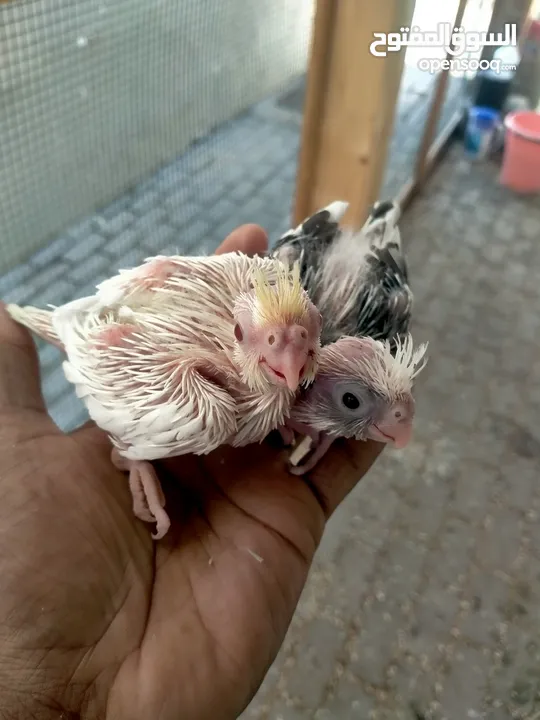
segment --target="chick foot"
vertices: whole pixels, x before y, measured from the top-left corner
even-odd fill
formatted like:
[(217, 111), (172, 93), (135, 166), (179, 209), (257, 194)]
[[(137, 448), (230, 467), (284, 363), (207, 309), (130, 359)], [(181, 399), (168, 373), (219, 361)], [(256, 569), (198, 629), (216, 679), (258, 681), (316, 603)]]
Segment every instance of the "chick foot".
[(133, 502), (133, 511), (136, 517), (145, 522), (156, 523), (156, 532), (151, 535), (155, 540), (162, 539), (170, 528), (170, 520), (164, 508), (166, 500), (156, 473), (151, 463), (147, 461), (138, 461), (126, 459), (119, 454), (114, 448), (111, 454), (112, 463), (120, 470), (129, 472), (129, 485)]
[(281, 437), (282, 441), (285, 446), (290, 446), (294, 443), (295, 435), (293, 430), (285, 425), (278, 427), (277, 429)]
[(329, 436), (322, 432), (318, 431), (307, 425), (289, 419), (279, 431), (285, 443), (288, 438), (287, 433), (304, 435), (311, 439), (311, 446), (309, 450), (308, 459), (301, 465), (295, 465), (289, 462), (289, 471), (295, 475), (302, 475), (314, 468), (330, 447), (334, 438)]
[(326, 453), (332, 444), (334, 439), (334, 438), (323, 433), (317, 433), (318, 437), (314, 437), (315, 433), (309, 435), (312, 439), (312, 446), (307, 461), (300, 465), (290, 465), (289, 469), (289, 473), (299, 476), (313, 469)]

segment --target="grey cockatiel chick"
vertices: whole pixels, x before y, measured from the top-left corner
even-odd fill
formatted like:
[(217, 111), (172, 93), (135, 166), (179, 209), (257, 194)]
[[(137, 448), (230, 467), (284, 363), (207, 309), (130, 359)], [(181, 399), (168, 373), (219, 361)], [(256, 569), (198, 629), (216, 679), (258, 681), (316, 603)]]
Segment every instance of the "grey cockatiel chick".
[(379, 340), (388, 340), (394, 349), (396, 338), (404, 339), (409, 331), (413, 301), (398, 223), (401, 213), (397, 203), (390, 201), (375, 203), (366, 222), (359, 231), (340, 227), (339, 222), (347, 210), (348, 203), (336, 201), (308, 218), (295, 229), (286, 233), (278, 240), (273, 249), (274, 256), (289, 263), (300, 261), (302, 284), (323, 316), (322, 344), (333, 342), (343, 336), (366, 336)]
[(359, 230), (340, 228), (339, 222), (347, 209), (347, 203), (337, 201), (319, 211), (279, 239), (273, 249), (274, 256), (287, 263), (300, 262), (301, 282), (323, 317), (322, 346), (335, 343), (319, 369), (314, 383), (299, 395), (282, 433), (286, 442), (292, 442), (292, 430), (309, 435), (315, 444), (314, 453), (305, 464), (291, 470), (296, 474), (302, 474), (314, 466), (337, 437), (372, 439), (404, 448), (411, 437), (415, 406), (412, 394), (413, 380), (425, 365), (426, 344), (415, 349), (409, 332), (413, 300), (398, 225), (400, 210), (396, 203), (385, 201), (374, 205), (364, 226)]

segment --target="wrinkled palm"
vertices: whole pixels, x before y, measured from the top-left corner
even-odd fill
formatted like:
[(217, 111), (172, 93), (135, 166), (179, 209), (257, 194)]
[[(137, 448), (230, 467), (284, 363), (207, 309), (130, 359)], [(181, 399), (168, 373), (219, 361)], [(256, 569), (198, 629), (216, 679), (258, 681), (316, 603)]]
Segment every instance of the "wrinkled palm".
[[(84, 718), (187, 720), (236, 718), (254, 694), (281, 645), (327, 518), (374, 461), (382, 446), (365, 443), (338, 443), (309, 479), (293, 477), (285, 469), (285, 455), (266, 443), (237, 450), (225, 448), (204, 458), (185, 456), (159, 466), (173, 528), (159, 544), (151, 541), (151, 527), (134, 519), (126, 477), (110, 464), (110, 445), (104, 434), (90, 424), (67, 436), (58, 430), (44, 410), (36, 354), (29, 335), (0, 312), (0, 578), (0, 715), (11, 717), (57, 718), (69, 712)], [(267, 238), (259, 227), (244, 225), (227, 238), (219, 250), (265, 251)]]

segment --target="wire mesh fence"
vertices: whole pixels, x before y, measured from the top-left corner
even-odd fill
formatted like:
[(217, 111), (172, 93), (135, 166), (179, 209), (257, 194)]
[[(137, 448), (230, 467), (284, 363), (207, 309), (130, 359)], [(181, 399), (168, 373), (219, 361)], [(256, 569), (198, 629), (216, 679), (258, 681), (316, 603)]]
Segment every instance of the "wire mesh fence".
[[(98, 209), (181, 154), (197, 139), (206, 138), (210, 132), (261, 100), (282, 91), (292, 79), (305, 72), (313, 0), (241, 0), (224, 4), (213, 0), (160, 0), (150, 3), (139, 0), (18, 0), (0, 6), (0, 86), (3, 100), (0, 110), (3, 162), (0, 170), (1, 264), (4, 269), (22, 259), (87, 214)], [(246, 121), (242, 129), (232, 134), (212, 132), (205, 150), (198, 150), (196, 166), (186, 161), (173, 189), (179, 189), (191, 180), (190, 173), (206, 165), (206, 174), (200, 184), (214, 184), (231, 168), (247, 157), (251, 139), (262, 153), (266, 148), (260, 141), (265, 129), (263, 119)], [(237, 154), (239, 140), (244, 140), (242, 152)]]

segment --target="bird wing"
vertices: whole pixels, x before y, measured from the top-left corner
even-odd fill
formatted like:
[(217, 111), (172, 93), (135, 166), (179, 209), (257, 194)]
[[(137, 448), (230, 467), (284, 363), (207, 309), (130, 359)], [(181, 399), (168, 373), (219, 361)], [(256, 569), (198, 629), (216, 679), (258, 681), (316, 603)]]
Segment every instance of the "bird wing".
[(75, 324), (84, 324), (86, 317), (105, 316), (110, 313), (119, 318), (141, 323), (168, 342), (171, 336), (176, 337), (179, 347), (223, 351), (232, 357), (234, 345), (233, 320), (234, 304), (238, 296), (250, 290), (253, 268), (263, 268), (270, 280), (277, 275), (278, 261), (269, 258), (249, 257), (241, 253), (229, 253), (224, 255), (207, 257), (157, 256), (149, 258), (139, 266), (120, 272), (98, 285), (95, 296), (75, 300), (55, 309), (51, 320), (60, 339)]
[(279, 238), (274, 245), (272, 251), (273, 256), (290, 265), (297, 261), (300, 261), (300, 275), (304, 288), (308, 291), (313, 280), (313, 276), (320, 264), (326, 252), (340, 233), (339, 222), (348, 208), (348, 203), (340, 201), (335, 201), (306, 219), (295, 228), (288, 231)]
[(236, 403), (227, 391), (228, 375), (235, 372), (225, 356), (195, 348), (187, 354), (172, 335), (165, 343), (159, 333), (149, 332), (145, 325), (109, 312), (105, 314), (88, 314), (65, 330), (64, 337), (68, 357), (63, 366), (66, 377), (75, 387), (77, 395), (83, 400), (91, 417), (99, 427), (108, 432), (114, 445), (127, 458), (149, 460), (192, 452), (198, 454), (209, 452), (225, 442), (236, 431)]
[(408, 282), (408, 273), (398, 223), (401, 213), (399, 205), (393, 201), (377, 202), (370, 210), (367, 220), (359, 231), (341, 228), (338, 224), (348, 205), (338, 201), (321, 210), (281, 237), (274, 246), (274, 255), (284, 260), (301, 259), (301, 275), (303, 285), (323, 316), (322, 345), (330, 343), (345, 335), (356, 336), (368, 335), (376, 339), (390, 339), (407, 331), (410, 323), (412, 295)]
[(409, 330), (412, 312), (413, 296), (409, 283), (408, 269), (402, 245), (401, 236), (398, 224), (401, 214), (401, 210), (398, 204), (392, 201), (377, 202), (371, 209), (369, 216), (361, 231), (366, 251), (363, 261), (365, 265), (363, 292), (359, 293), (355, 319), (356, 327), (352, 326), (346, 328), (347, 332), (359, 336), (364, 335), (381, 340), (389, 340), (394, 348), (396, 339), (405, 337)]
[(202, 300), (205, 304), (214, 305), (232, 313), (232, 307), (236, 295), (249, 289), (250, 270), (254, 261), (247, 256), (240, 253), (231, 253), (226, 255), (216, 256), (189, 257), (183, 256), (155, 256), (147, 258), (141, 265), (133, 268), (120, 270), (117, 274), (98, 285), (96, 296), (104, 306), (111, 307), (122, 305), (135, 309), (140, 308), (150, 309), (159, 308), (163, 303), (176, 305), (181, 301), (191, 298), (198, 303)]
[(396, 202), (387, 200), (373, 204), (363, 229), (368, 238), (371, 247), (386, 251), (382, 257), (385, 263), (397, 274), (401, 274), (405, 281), (408, 282), (408, 269), (402, 245), (398, 223), (401, 216), (401, 209)]

